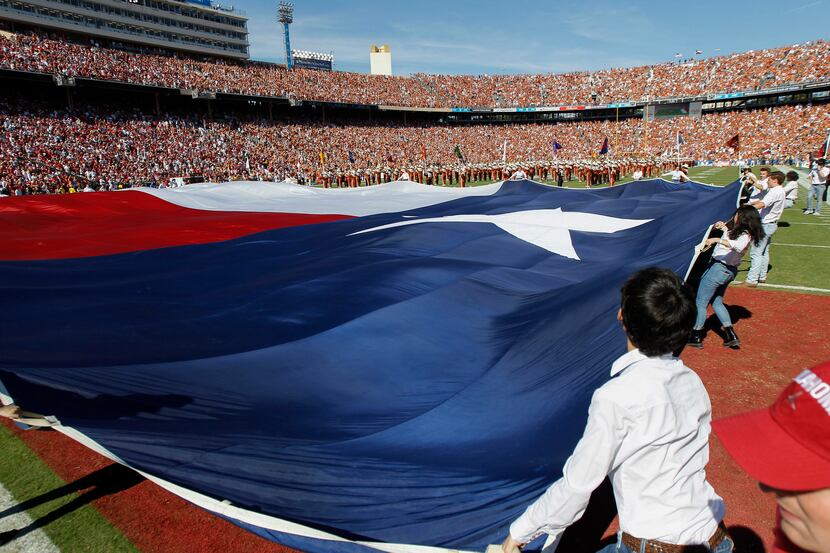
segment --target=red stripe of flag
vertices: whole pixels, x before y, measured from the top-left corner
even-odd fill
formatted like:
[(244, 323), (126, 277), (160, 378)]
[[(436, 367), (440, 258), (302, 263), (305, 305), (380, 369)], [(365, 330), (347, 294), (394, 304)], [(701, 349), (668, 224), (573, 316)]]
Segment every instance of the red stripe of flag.
[(0, 260), (36, 260), (98, 256), (175, 246), (207, 243), (227, 240), (267, 230), (346, 219), (348, 215), (210, 211), (181, 207), (146, 193), (135, 191), (29, 196), (0, 199)]

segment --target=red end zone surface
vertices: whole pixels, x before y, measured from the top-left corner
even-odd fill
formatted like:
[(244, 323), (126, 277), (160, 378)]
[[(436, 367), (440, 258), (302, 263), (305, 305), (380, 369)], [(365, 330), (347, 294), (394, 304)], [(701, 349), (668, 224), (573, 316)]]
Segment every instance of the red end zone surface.
[[(684, 361), (700, 374), (710, 393), (715, 418), (721, 418), (737, 413), (770, 405), (789, 380), (803, 369), (830, 358), (830, 343), (825, 330), (830, 324), (830, 297), (735, 288), (728, 290), (726, 298), (735, 319), (735, 327), (742, 340), (742, 349), (732, 350), (722, 347), (720, 338), (712, 332), (708, 333), (703, 351), (688, 348), (683, 354)], [(287, 552), (291, 551), (253, 535), (188, 503), (146, 480), (128, 489), (96, 500), (92, 504), (143, 551), (170, 553), (229, 551)], [(727, 454), (715, 436), (711, 440), (711, 458), (707, 471), (710, 482), (726, 501), (727, 509), (726, 525), (733, 529), (743, 527), (750, 529), (769, 547), (772, 540), (771, 528), (774, 522), (774, 500), (759, 491), (756, 482), (743, 473)], [(14, 430), (65, 482), (73, 482), (110, 464), (107, 460), (58, 433)], [(740, 543), (742, 534), (735, 533), (742, 551), (762, 551)]]

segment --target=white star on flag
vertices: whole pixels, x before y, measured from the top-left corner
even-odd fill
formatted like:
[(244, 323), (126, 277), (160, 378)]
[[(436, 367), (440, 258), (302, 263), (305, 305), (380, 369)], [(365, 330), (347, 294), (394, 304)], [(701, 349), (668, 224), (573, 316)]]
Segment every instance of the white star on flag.
[(582, 212), (563, 212), (561, 208), (542, 210), (532, 210), (493, 215), (465, 214), (405, 221), (380, 226), (353, 233), (349, 236), (416, 224), (431, 223), (486, 223), (493, 224), (522, 240), (540, 247), (552, 253), (576, 260), (580, 259), (573, 246), (570, 230), (609, 234), (643, 225), (653, 219), (627, 219)]

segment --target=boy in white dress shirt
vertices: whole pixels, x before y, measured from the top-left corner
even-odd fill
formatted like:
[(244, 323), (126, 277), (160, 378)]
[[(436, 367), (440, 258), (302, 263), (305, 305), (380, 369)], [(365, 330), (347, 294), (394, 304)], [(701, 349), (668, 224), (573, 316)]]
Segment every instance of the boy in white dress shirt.
[(684, 346), (695, 321), (696, 309), (692, 291), (669, 269), (648, 268), (635, 274), (622, 286), (619, 318), (626, 333), (628, 351), (612, 364), (610, 380), (596, 390), (591, 400), (585, 432), (564, 467), (562, 476), (513, 523), (502, 547), (504, 553), (514, 553), (543, 533), (556, 537), (583, 514), (592, 492), (607, 476), (611, 479), (619, 514), (620, 531), (617, 542), (604, 550), (617, 553), (671, 551), (700, 551), (702, 547), (717, 553), (731, 553), (733, 544), (722, 524), (724, 504), (706, 479), (705, 468), (708, 461), (708, 440), (711, 429), (711, 403), (700, 378), (672, 354)]

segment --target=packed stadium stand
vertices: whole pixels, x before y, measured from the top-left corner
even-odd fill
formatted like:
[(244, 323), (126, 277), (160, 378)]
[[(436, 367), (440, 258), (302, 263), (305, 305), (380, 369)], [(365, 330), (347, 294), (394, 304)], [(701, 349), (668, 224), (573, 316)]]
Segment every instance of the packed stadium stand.
[(750, 91), (786, 85), (821, 82), (830, 79), (830, 44), (820, 41), (773, 49), (754, 51), (694, 61), (569, 74), (479, 76), (418, 74), (411, 77), (389, 77), (343, 72), (323, 72), (301, 69), (289, 71), (278, 65), (211, 60), (201, 61), (194, 58), (140, 54), (50, 39), (36, 34), (12, 34), (0, 39), (0, 67), (9, 69), (204, 91), (266, 96), (291, 96), (299, 99), (415, 107), (441, 107), (484, 106), (501, 107), (628, 102), (652, 99)]
[[(491, 170), (505, 160), (511, 165), (540, 168), (567, 166), (570, 174), (582, 169), (621, 172), (638, 165), (667, 166), (682, 156), (693, 163), (755, 158), (803, 161), (821, 145), (830, 124), (830, 45), (823, 41), (678, 63), (565, 74), (481, 76), (418, 75), (399, 77), (294, 69), (264, 63), (201, 58), (159, 50), (111, 48), (79, 36), (57, 35), (29, 29), (22, 32), (0, 31), (0, 124), (0, 189), (6, 194), (116, 188), (143, 184), (164, 185), (172, 178), (195, 174), (210, 180), (297, 178), (300, 182), (341, 183), (356, 175), (358, 183), (385, 181), (409, 172), (436, 174), (449, 168), (465, 174), (466, 181), (501, 177)], [(610, 154), (600, 155), (601, 145), (607, 138)]]
[[(269, 122), (263, 119), (224, 118), (210, 121), (198, 116), (156, 116), (107, 108), (87, 108), (70, 112), (27, 103), (0, 105), (0, 183), (13, 188), (24, 186), (43, 191), (66, 190), (88, 180), (101, 185), (164, 183), (176, 176), (198, 174), (215, 181), (243, 179), (279, 180), (301, 173), (311, 176), (348, 171), (353, 167), (381, 172), (391, 178), (413, 164), (456, 165), (455, 144), (471, 164), (487, 165), (501, 157), (505, 139), (512, 159), (532, 165), (552, 160), (551, 141), (555, 132), (562, 159), (589, 160), (606, 136), (615, 137), (614, 120), (556, 124), (555, 129), (546, 124), (479, 125), (470, 126), (378, 124), (346, 122), (292, 121)], [(746, 131), (744, 150), (759, 156), (771, 146), (778, 152), (796, 155), (805, 145), (821, 143), (823, 129), (830, 125), (830, 111), (826, 106), (794, 107), (706, 115), (697, 121), (689, 118), (657, 121), (650, 126), (650, 141), (657, 150), (672, 151), (678, 129), (687, 137), (694, 137), (693, 157), (725, 159), (731, 155), (725, 143), (738, 128)], [(645, 139), (642, 121), (631, 119), (619, 122), (619, 150), (636, 151)], [(327, 159), (323, 170), (319, 159), (321, 151)], [(350, 151), (355, 161), (349, 162)]]

